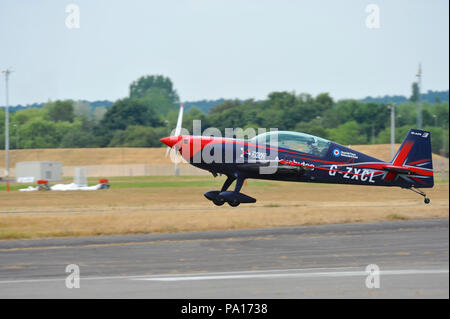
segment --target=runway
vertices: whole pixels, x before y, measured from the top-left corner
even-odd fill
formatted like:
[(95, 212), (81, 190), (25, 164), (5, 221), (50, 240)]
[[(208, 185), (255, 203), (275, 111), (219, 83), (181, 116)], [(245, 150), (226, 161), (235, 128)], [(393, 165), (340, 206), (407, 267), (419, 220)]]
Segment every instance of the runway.
[[(265, 229), (96, 237), (0, 241), (0, 298), (449, 298), (449, 219), (431, 219), (425, 220), (291, 227)], [(80, 271), (80, 288), (66, 288), (66, 267), (70, 264), (76, 264)], [(379, 288), (365, 286), (369, 274), (366, 270), (367, 265), (376, 265), (379, 270)]]

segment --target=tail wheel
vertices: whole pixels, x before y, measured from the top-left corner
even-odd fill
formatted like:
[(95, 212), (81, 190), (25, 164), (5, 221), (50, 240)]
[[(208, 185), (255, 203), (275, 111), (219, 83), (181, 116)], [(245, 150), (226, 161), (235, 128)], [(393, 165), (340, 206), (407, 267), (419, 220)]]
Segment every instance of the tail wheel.
[(425, 204), (429, 204), (430, 202), (430, 200), (427, 196), (426, 198), (426, 193), (425, 193), (422, 191), (418, 189), (412, 188), (414, 187), (409, 187), (410, 190), (424, 197), (424, 202)]

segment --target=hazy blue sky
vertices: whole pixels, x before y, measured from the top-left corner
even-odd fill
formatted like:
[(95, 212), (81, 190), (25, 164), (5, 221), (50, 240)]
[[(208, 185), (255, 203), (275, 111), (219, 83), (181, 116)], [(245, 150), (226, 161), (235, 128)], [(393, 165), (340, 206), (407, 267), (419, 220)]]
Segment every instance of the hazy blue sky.
[[(85, 0), (69, 1), (32, 1), (0, 0), (0, 70), (10, 67), (15, 71), (11, 77), (10, 103), (14, 105), (60, 99), (114, 100), (128, 95), (128, 85), (140, 76), (148, 74), (162, 74), (171, 78), (182, 100), (226, 98), (265, 98), (271, 91), (282, 90), (312, 93), (328, 92), (335, 98), (362, 98), (368, 95), (402, 94), (408, 96), (420, 61), (423, 66), (423, 89), (444, 90), (449, 89), (449, 4), (448, 0), (360, 1), (239, 0), (110, 1)], [(366, 6), (372, 2), (380, 7), (380, 29), (366, 28)], [(80, 29), (66, 28), (66, 5), (76, 3), (80, 9)], [(0, 79), (0, 105), (4, 104), (4, 79)]]

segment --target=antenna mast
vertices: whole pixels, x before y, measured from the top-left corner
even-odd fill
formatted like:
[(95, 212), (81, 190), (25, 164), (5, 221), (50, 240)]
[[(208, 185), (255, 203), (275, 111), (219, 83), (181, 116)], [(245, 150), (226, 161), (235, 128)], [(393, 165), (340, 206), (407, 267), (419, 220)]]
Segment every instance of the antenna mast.
[(419, 62), (419, 67), (417, 75), (416, 75), (418, 79), (417, 83), (418, 85), (418, 91), (417, 110), (417, 127), (418, 129), (422, 129), (423, 122), (422, 121), (422, 114), (421, 95), (421, 86), (422, 70), (421, 65)]

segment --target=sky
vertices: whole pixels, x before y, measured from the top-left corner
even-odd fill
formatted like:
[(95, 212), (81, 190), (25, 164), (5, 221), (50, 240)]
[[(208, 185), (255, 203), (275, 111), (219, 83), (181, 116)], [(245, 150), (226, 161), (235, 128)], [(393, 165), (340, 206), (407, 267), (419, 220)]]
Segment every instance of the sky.
[[(423, 70), (422, 90), (447, 90), (449, 86), (449, 0), (343, 1), (326, 0), (312, 1), (288, 0), (175, 0), (157, 1), (75, 0), (71, 1), (51, 0), (0, 0), (0, 71), (10, 67), (14, 71), (10, 77), (10, 105), (38, 103), (56, 99), (115, 100), (127, 96), (130, 83), (141, 76), (159, 74), (170, 77), (181, 99), (185, 101), (222, 98), (263, 99), (272, 91), (286, 91), (316, 95), (326, 91), (336, 99), (399, 94), (408, 96), (420, 62)], [(5, 104), (4, 77), (0, 81), (0, 106)], [(65, 12), (72, 3), (78, 8), (79, 25), (73, 11)]]

